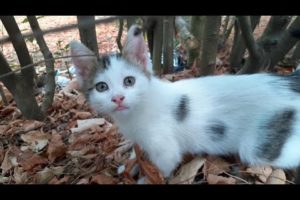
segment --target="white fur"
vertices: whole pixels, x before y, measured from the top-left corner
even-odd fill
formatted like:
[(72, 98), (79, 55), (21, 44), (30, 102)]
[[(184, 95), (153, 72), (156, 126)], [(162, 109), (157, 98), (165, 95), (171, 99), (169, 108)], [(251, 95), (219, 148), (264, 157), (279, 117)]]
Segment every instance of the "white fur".
[[(149, 157), (165, 176), (169, 176), (181, 160), (184, 153), (204, 153), (221, 155), (238, 154), (244, 162), (253, 165), (270, 165), (283, 168), (291, 168), (300, 165), (300, 121), (299, 117), (300, 107), (300, 95), (289, 88), (290, 86), (279, 77), (266, 74), (244, 75), (227, 75), (183, 80), (172, 83), (162, 81), (151, 75), (150, 79), (145, 71), (149, 71), (149, 61), (144, 62), (146, 55), (142, 35), (133, 36), (133, 28), (129, 32), (124, 54), (126, 59), (114, 57), (110, 57), (110, 66), (104, 70), (97, 71), (95, 76), (91, 76), (92, 84), (95, 85), (100, 82), (105, 82), (109, 88), (106, 92), (99, 92), (94, 88), (90, 91), (88, 96), (91, 105), (99, 112), (111, 115), (123, 135), (137, 143), (148, 153)], [(257, 156), (258, 145), (263, 141), (267, 141), (265, 131), (261, 128), (263, 123), (279, 112), (288, 108), (296, 111), (291, 134), (283, 146), (280, 156), (275, 160), (271, 162)], [(207, 132), (207, 128), (213, 120), (221, 120), (227, 127), (225, 135), (222, 139), (213, 139), (212, 134)], [(177, 121), (175, 112), (183, 95), (187, 96), (189, 100), (187, 104), (188, 110), (186, 118), (181, 121)], [(77, 60), (78, 65), (76, 66), (83, 75), (90, 74), (88, 69), (92, 69), (91, 61), (86, 60)], [(123, 103), (128, 109), (120, 111), (115, 111), (116, 105), (111, 99), (119, 94), (125, 97)], [(136, 80), (133, 86), (125, 87), (123, 81), (126, 76), (133, 76)], [(87, 52), (86, 48), (76, 44), (74, 52)], [(82, 81), (82, 76), (77, 78)], [(132, 62), (128, 62), (131, 58)]]
[[(300, 105), (299, 96), (295, 93), (275, 85), (271, 88), (269, 83), (279, 78), (265, 74), (235, 76), (228, 76), (209, 77), (179, 81), (174, 83), (165, 82), (153, 77), (149, 81), (138, 68), (131, 66), (121, 60), (111, 59), (112, 65), (102, 74), (97, 75), (94, 82), (105, 81), (111, 89), (103, 94), (93, 90), (90, 96), (90, 103), (100, 112), (105, 112), (111, 115), (119, 127), (122, 134), (136, 142), (148, 153), (150, 158), (167, 177), (180, 161), (184, 153), (194, 153), (225, 154), (238, 153), (244, 162), (263, 165), (269, 164), (279, 167), (294, 167), (299, 164), (300, 156), (297, 149), (300, 145), (300, 130), (296, 131), (283, 148), (282, 155), (272, 163), (268, 163), (254, 155), (257, 143), (263, 135), (259, 128), (259, 124), (266, 114), (284, 109), (288, 106), (300, 111)], [(212, 140), (211, 135), (204, 132), (209, 120), (220, 119), (230, 127), (224, 140), (216, 141)], [(177, 121), (174, 114), (179, 98), (184, 94), (188, 95), (190, 102), (187, 118), (181, 122)], [(130, 106), (128, 110), (112, 112), (115, 104), (109, 100), (115, 95), (125, 95), (125, 105)], [(122, 80), (129, 75), (136, 77), (136, 83), (134, 87), (130, 88), (123, 87)], [(297, 125), (300, 123), (297, 115)]]

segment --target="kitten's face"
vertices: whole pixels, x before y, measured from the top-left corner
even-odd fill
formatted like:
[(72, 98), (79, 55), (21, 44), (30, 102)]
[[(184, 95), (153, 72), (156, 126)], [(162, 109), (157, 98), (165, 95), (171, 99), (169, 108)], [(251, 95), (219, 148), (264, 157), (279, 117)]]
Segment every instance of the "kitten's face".
[(113, 115), (111, 116), (125, 115), (125, 116), (137, 108), (144, 99), (150, 80), (151, 82), (152, 69), (151, 62), (147, 55), (147, 47), (143, 39), (142, 31), (139, 27), (134, 25), (129, 29), (122, 53), (122, 57), (116, 56), (103, 57), (98, 61), (91, 50), (81, 43), (77, 41), (72, 41), (70, 44), (72, 59), (76, 69), (76, 78), (81, 86), (82, 91), (86, 94), (90, 103), (98, 112)]
[(145, 93), (147, 90), (148, 85), (150, 80), (145, 75), (142, 70), (132, 64), (121, 58), (114, 56), (108, 58), (109, 60), (105, 70), (97, 71), (93, 81), (94, 88), (90, 90), (88, 95), (89, 101), (93, 108), (98, 112), (116, 116), (119, 115), (125, 115), (129, 113), (139, 106), (139, 103), (141, 103), (145, 97)]

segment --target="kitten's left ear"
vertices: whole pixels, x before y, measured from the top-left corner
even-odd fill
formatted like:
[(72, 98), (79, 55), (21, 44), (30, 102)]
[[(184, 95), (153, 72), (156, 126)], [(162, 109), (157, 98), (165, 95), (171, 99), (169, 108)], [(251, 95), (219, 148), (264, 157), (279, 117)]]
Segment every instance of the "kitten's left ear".
[(142, 35), (142, 30), (139, 26), (135, 25), (132, 25), (128, 31), (127, 36), (124, 47), (122, 53), (124, 58), (131, 62), (135, 63), (136, 64), (140, 67), (141, 67), (143, 71), (147, 71), (151, 73), (152, 73), (152, 69), (151, 62), (148, 56), (147, 46), (144, 40), (143, 33)]

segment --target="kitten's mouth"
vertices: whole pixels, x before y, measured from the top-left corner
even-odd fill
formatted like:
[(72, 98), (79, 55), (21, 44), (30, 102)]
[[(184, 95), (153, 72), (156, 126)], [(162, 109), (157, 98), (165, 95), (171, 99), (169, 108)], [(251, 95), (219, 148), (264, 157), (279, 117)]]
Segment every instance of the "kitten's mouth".
[(121, 105), (117, 106), (114, 110), (115, 111), (120, 111), (124, 110), (129, 109), (129, 107)]

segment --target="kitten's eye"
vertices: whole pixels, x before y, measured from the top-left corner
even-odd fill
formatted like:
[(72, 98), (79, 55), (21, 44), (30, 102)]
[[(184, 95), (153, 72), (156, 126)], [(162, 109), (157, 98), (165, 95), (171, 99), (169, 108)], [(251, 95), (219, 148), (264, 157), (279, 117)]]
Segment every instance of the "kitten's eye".
[(107, 90), (108, 90), (108, 85), (104, 82), (100, 82), (98, 83), (97, 83), (95, 87), (98, 92), (103, 92)]
[(124, 81), (124, 85), (127, 86), (133, 86), (135, 83), (135, 78), (131, 76), (127, 76), (129, 77), (125, 77)]

